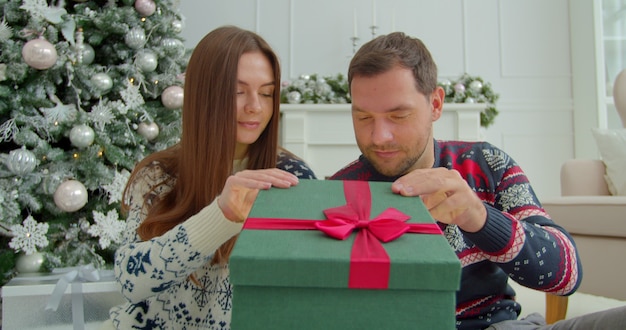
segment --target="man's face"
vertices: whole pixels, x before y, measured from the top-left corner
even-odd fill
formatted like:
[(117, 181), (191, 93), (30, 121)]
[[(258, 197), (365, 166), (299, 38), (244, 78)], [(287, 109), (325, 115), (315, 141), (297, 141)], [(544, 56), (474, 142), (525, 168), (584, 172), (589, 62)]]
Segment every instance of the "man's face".
[(434, 161), (433, 147), (432, 123), (440, 117), (444, 94), (440, 88), (431, 95), (425, 96), (415, 88), (415, 79), (411, 70), (397, 65), (389, 71), (370, 77), (354, 76), (351, 83), (352, 113), (355, 136), (359, 147), (364, 156), (370, 161), (379, 172), (387, 176), (399, 176), (417, 168), (431, 168)]

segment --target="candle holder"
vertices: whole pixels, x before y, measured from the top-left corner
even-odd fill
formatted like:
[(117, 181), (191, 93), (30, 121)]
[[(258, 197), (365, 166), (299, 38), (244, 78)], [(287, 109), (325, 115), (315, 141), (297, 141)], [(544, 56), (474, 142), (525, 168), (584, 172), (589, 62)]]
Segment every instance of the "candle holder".
[(350, 38), (350, 39), (352, 43), (352, 47), (353, 55), (356, 51), (357, 49), (358, 41), (361, 39), (355, 36), (354, 36)]
[(374, 39), (376, 36), (376, 31), (379, 27), (377, 25), (373, 25), (369, 27), (371, 30), (372, 39)]

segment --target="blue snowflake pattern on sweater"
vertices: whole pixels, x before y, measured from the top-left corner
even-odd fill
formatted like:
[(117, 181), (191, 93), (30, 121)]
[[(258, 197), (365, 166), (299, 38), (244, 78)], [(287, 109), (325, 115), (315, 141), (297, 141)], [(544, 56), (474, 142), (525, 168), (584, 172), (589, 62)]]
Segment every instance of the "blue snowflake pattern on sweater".
[[(116, 279), (121, 285), (123, 295), (129, 300), (126, 304), (112, 308), (110, 314), (114, 326), (120, 329), (183, 329), (187, 330), (206, 329), (229, 329), (233, 300), (233, 291), (229, 279), (229, 269), (227, 264), (210, 265), (210, 261), (216, 249), (227, 240), (236, 235), (243, 225), (233, 223), (225, 219), (215, 201), (196, 214), (160, 236), (143, 242), (137, 234), (136, 230), (147, 214), (147, 209), (161, 197), (170, 192), (175, 181), (158, 163), (153, 163), (138, 172), (125, 198), (128, 205), (127, 228), (124, 233), (124, 242), (116, 252), (115, 263)], [(277, 158), (277, 167), (292, 173), (300, 178), (315, 179), (315, 175), (304, 161), (286, 152), (280, 152)]]

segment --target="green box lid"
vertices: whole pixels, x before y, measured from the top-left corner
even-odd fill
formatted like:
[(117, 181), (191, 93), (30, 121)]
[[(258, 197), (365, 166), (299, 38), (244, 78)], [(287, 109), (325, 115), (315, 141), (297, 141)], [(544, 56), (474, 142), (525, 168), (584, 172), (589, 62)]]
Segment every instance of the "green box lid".
[[(235, 285), (297, 287), (348, 288), (351, 249), (357, 232), (353, 232), (346, 240), (335, 239), (318, 230), (268, 230), (244, 229), (239, 236), (229, 261), (231, 283)], [(391, 261), (388, 289), (458, 290), (460, 279), (460, 262), (443, 235), (435, 234), (406, 233), (400, 237), (383, 245)], [(298, 185), (287, 189), (272, 188), (260, 191), (248, 218), (293, 218), (307, 220), (325, 220), (323, 210), (346, 204), (342, 181), (326, 180), (301, 180)], [(406, 223), (435, 223), (420, 198), (402, 196), (392, 193), (389, 182), (369, 182), (371, 194), (371, 218), (375, 217), (390, 206), (412, 217)]]

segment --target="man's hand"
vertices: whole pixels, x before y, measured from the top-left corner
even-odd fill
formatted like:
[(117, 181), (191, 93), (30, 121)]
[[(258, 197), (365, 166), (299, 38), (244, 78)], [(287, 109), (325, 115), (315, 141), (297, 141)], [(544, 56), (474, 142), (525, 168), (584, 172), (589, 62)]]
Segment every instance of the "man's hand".
[(243, 222), (247, 217), (250, 211), (260, 189), (268, 189), (273, 186), (280, 188), (288, 188), (298, 183), (298, 178), (294, 175), (288, 172), (274, 168), (273, 169), (251, 170), (245, 170), (232, 175), (227, 179), (223, 190), (218, 200), (218, 205), (226, 218), (234, 222)]
[(483, 203), (457, 171), (444, 168), (432, 168), (430, 169), (416, 169), (395, 181), (392, 185), (392, 192), (407, 196), (421, 196), (422, 200), (434, 219), (447, 224), (455, 224), (465, 231), (470, 232), (478, 232), (486, 223), (487, 212)]

